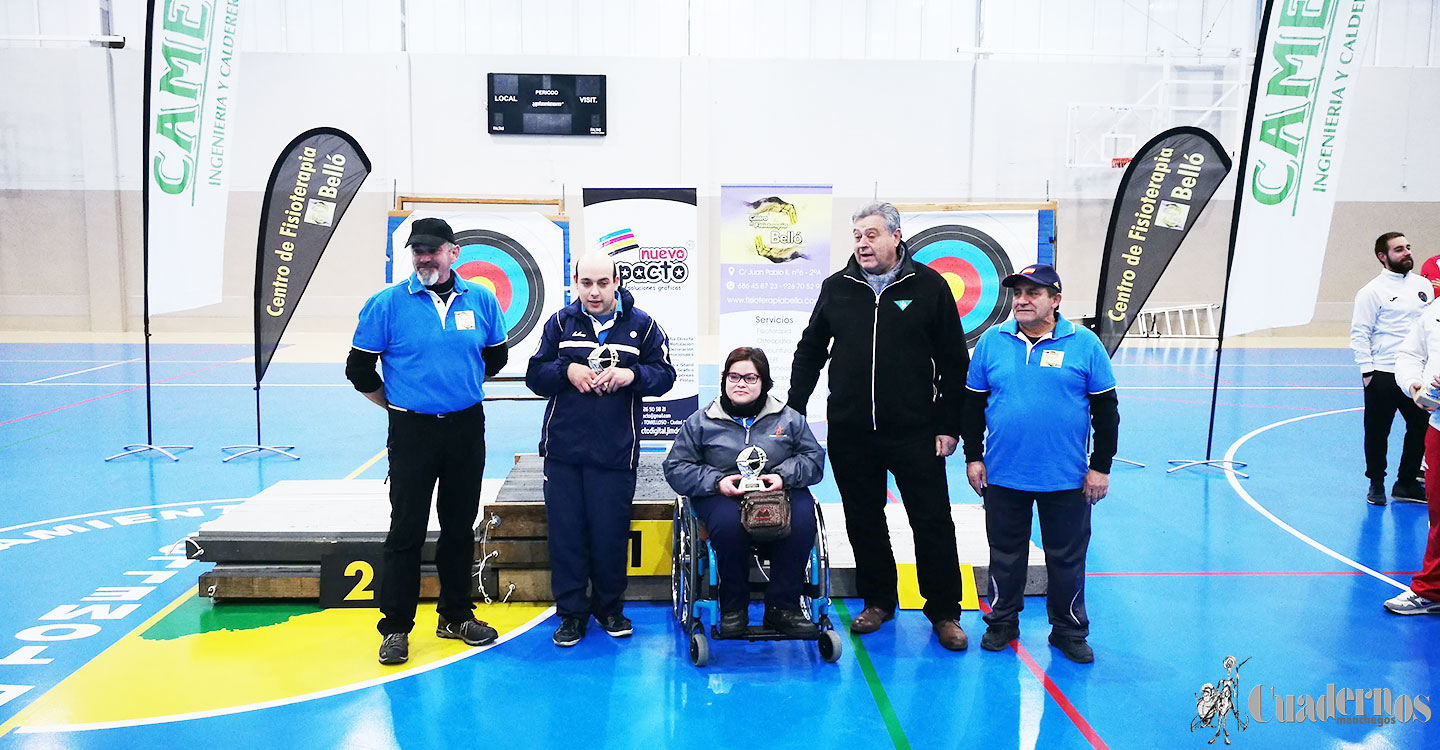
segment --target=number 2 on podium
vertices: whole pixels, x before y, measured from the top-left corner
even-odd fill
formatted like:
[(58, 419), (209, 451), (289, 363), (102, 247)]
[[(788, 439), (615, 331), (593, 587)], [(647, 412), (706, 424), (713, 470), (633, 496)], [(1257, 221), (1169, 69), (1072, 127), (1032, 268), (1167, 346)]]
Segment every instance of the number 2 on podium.
[(344, 573), (346, 579), (353, 576), (358, 577), (357, 583), (343, 599), (347, 601), (370, 601), (375, 598), (375, 594), (369, 587), (374, 578), (374, 569), (370, 563), (362, 560), (355, 560), (346, 565)]

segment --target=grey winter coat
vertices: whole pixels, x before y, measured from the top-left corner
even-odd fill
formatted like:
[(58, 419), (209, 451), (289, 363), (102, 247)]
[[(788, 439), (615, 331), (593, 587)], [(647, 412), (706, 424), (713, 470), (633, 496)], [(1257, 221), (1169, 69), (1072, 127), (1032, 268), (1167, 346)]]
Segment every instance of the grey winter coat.
[(762, 474), (779, 474), (786, 489), (798, 490), (819, 482), (823, 475), (824, 451), (817, 442), (803, 416), (774, 397), (767, 394), (764, 406), (749, 429), (740, 425), (724, 411), (718, 398), (703, 411), (694, 412), (683, 424), (663, 464), (666, 480), (677, 493), (693, 498), (718, 494), (718, 483), (726, 476), (739, 474), (735, 458), (748, 446), (760, 446), (768, 458)]

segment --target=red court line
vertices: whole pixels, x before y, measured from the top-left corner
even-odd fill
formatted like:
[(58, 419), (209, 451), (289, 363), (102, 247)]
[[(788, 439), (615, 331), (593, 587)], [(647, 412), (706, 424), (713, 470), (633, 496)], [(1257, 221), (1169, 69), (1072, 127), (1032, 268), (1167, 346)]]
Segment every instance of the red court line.
[[(52, 408), (44, 411), (0, 422), (0, 427), (32, 418), (48, 414), (144, 388), (143, 384), (110, 393), (90, 398), (69, 404)], [(218, 363), (173, 376), (153, 381), (153, 383), (161, 383), (185, 377), (224, 365), (233, 364), (233, 361)]]
[[(1089, 743), (1092, 748), (1108, 750), (1108, 746), (1068, 699), (1059, 688), (1039, 666), (1032, 656), (1020, 643), (1018, 639), (1011, 642), (1010, 646), (1017, 654), (1022, 662), (1043, 687), (1047, 693), (1063, 711)], [(991, 611), (985, 600), (981, 599), (979, 603), (981, 610), (987, 614)]]
[[(1294, 576), (1317, 575), (1365, 575), (1363, 571), (1162, 571), (1158, 572), (1112, 572), (1086, 573), (1086, 577), (1129, 577), (1220, 576)], [(1386, 575), (1414, 575), (1419, 571), (1380, 571)]]

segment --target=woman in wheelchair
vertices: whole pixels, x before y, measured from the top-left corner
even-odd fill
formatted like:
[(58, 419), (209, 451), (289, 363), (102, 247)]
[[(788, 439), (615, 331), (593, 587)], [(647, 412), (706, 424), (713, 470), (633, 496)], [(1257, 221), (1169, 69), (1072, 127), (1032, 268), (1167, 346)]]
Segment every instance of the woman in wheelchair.
[(714, 403), (688, 417), (664, 462), (664, 473), (673, 490), (687, 497), (706, 530), (715, 555), (719, 579), (720, 637), (744, 637), (748, 625), (750, 538), (741, 524), (738, 455), (749, 446), (760, 446), (768, 457), (759, 477), (767, 490), (787, 489), (792, 506), (790, 535), (765, 543), (754, 543), (770, 560), (769, 582), (765, 596), (764, 627), (795, 638), (818, 638), (817, 626), (800, 609), (807, 564), (817, 533), (810, 487), (822, 478), (824, 452), (809, 429), (805, 417), (770, 395), (772, 381), (767, 357), (761, 349), (741, 346), (728, 355), (721, 376), (721, 394)]

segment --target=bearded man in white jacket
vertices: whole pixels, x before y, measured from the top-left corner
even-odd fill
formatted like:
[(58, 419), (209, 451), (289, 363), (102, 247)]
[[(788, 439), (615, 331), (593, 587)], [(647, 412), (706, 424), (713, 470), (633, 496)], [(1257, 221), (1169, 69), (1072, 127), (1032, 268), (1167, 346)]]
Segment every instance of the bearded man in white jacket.
[(1409, 272), (1415, 267), (1407, 237), (1398, 232), (1388, 232), (1377, 238), (1374, 248), (1375, 256), (1382, 267), (1379, 274), (1356, 293), (1350, 333), (1351, 347), (1360, 370), (1364, 387), (1364, 450), (1369, 488), (1366, 499), (1371, 505), (1382, 506), (1386, 504), (1384, 485), (1389, 434), (1396, 410), (1401, 413), (1406, 425), (1400, 463), (1391, 493), (1396, 500), (1425, 502), (1424, 485), (1417, 481), (1423, 452), (1427, 414), (1401, 392), (1395, 376), (1395, 353), (1421, 312), (1433, 298), (1434, 291), (1428, 280)]

